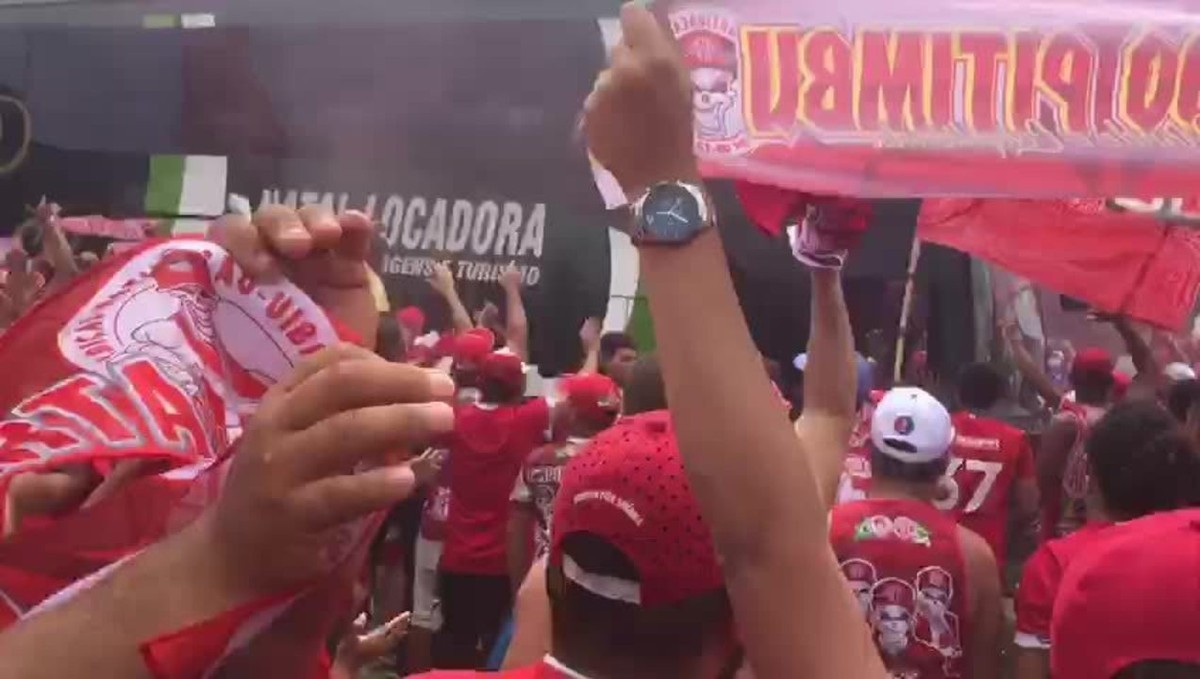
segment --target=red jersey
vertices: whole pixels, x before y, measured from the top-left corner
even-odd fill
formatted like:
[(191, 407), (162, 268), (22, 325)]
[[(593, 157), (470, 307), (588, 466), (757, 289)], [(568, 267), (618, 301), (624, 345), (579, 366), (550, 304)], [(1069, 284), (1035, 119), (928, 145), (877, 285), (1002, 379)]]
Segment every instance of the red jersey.
[(1050, 633), (1053, 607), (1063, 575), (1073, 559), (1103, 538), (1112, 524), (1092, 522), (1070, 535), (1043, 543), (1026, 562), (1015, 600), (1016, 614), (1016, 629), (1015, 642), (1018, 647), (1049, 650), (1051, 646)]
[(1070, 534), (1085, 524), (1087, 516), (1086, 499), (1089, 483), (1085, 444), (1091, 428), (1107, 411), (1102, 407), (1083, 405), (1065, 399), (1055, 420), (1067, 420), (1073, 422), (1076, 429), (1074, 441), (1064, 463), (1061, 486), (1056, 489), (1059, 493), (1042, 498), (1042, 536), (1046, 540)]
[(839, 504), (867, 499), (871, 476), (871, 459), (870, 424), (874, 408), (873, 404), (866, 404), (860, 409), (859, 416), (851, 433), (835, 503)]
[(444, 539), (446, 522), (448, 517), (451, 494), (448, 482), (448, 476), (449, 456), (448, 452), (442, 452), (442, 467), (433, 482), (429, 487), (422, 509), (421, 520), (419, 529), (421, 537), (427, 540), (440, 542)]
[(1000, 421), (963, 411), (952, 416), (955, 433), (951, 459), (943, 483), (950, 493), (934, 505), (950, 514), (958, 523), (983, 537), (991, 548), (998, 564), (1006, 564), (1008, 515), (1012, 503), (1013, 487), (1019, 481), (1034, 480), (1035, 472), (1031, 447), (1024, 431)]
[(955, 522), (932, 506), (918, 500), (870, 499), (836, 506), (831, 515), (830, 540), (848, 582), (870, 624), (875, 642), (892, 677), (907, 679), (946, 679), (963, 676), (970, 637), (967, 597), (967, 576)]
[(456, 407), (455, 431), (450, 438), (450, 464), (448, 468), (448, 483), (452, 499), (447, 517), (441, 567), (448, 571), (482, 575), (502, 575), (506, 573), (506, 534), (510, 495), (522, 463), (534, 448), (545, 441), (551, 415), (545, 399), (536, 398), (518, 405), (462, 404)]
[(589, 439), (571, 438), (564, 442), (547, 444), (534, 450), (523, 464), (512, 495), (512, 502), (533, 506), (537, 521), (537, 531), (535, 535), (536, 551), (535, 556), (539, 558), (549, 552), (549, 538), (554, 502), (560, 488), (563, 467), (588, 443)]

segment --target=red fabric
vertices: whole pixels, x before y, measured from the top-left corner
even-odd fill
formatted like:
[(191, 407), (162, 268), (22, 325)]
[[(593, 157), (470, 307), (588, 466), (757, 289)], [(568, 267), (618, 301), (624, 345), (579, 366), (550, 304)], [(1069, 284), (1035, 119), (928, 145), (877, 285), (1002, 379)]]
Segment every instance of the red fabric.
[(488, 379), (505, 385), (516, 386), (523, 384), (525, 380), (523, 363), (520, 357), (510, 352), (504, 351), (494, 351), (484, 358), (480, 367), (480, 377)]
[(1112, 524), (1096, 522), (1088, 524), (1071, 535), (1043, 543), (1034, 553), (1025, 565), (1015, 601), (1016, 613), (1016, 631), (1027, 638), (1023, 645), (1028, 645), (1036, 639), (1042, 647), (1048, 647), (1050, 643), (1050, 631), (1053, 609), (1063, 574), (1076, 556), (1104, 538), (1107, 528)]
[(1051, 669), (1055, 679), (1091, 679), (1110, 676), (1127, 665), (1146, 660), (1167, 660), (1200, 664), (1200, 605), (1200, 526), (1200, 509), (1155, 514), (1113, 527), (1105, 539), (1080, 555), (1063, 576), (1051, 623)]
[(631, 562), (640, 575), (640, 604), (647, 606), (671, 604), (720, 589), (724, 582), (709, 529), (703, 520), (687, 480), (668, 412), (654, 411), (622, 419), (596, 437), (566, 465), (554, 506), (550, 562), (557, 566), (563, 563), (565, 538), (579, 531), (596, 535), (620, 551)]
[(453, 355), (455, 364), (463, 364), (476, 365), (483, 361), (493, 349), (495, 341), (494, 333), (484, 328), (476, 328), (456, 336), (453, 348)]
[(395, 317), (399, 325), (404, 328), (415, 334), (421, 334), (424, 330), (426, 322), (426, 318), (424, 313), (419, 307), (411, 306), (407, 306), (396, 312)]
[(222, 614), (217, 617), (156, 638), (143, 643), (139, 649), (147, 668), (156, 679), (191, 679), (205, 676), (212, 665), (213, 659), (223, 656), (230, 639), (240, 627), (256, 615), (286, 600), (286, 596), (261, 599)]
[(953, 446), (951, 498), (954, 504), (938, 505), (950, 513), (958, 523), (980, 535), (989, 544), (1001, 569), (1006, 562), (1009, 509), (1012, 505), (1014, 485), (1020, 480), (1033, 480), (1034, 472), (1031, 446), (1024, 432), (1003, 422), (962, 411), (951, 416), (956, 432)]
[(835, 554), (870, 623), (876, 643), (887, 669), (895, 676), (919, 676), (923, 679), (945, 679), (962, 676), (971, 661), (971, 627), (968, 615), (969, 586), (955, 522), (930, 505), (918, 500), (863, 500), (837, 506), (831, 513), (830, 538)]
[(1180, 330), (1188, 323), (1200, 286), (1200, 234), (1186, 228), (1168, 227), (1148, 216), (1110, 211), (1101, 200), (1071, 200), (1055, 201), (943, 199), (924, 201), (918, 223), (919, 238), (964, 251), (1056, 291), (1087, 301), (1101, 311), (1123, 313), (1165, 329)]
[(844, 459), (843, 468), (837, 499), (838, 504), (866, 499), (870, 487), (871, 475), (871, 458), (870, 425), (875, 406), (882, 394), (873, 391), (871, 396), (860, 409), (857, 420), (851, 434), (847, 454)]
[(485, 406), (478, 404), (463, 404), (456, 408), (455, 431), (451, 437), (448, 482), (452, 499), (445, 528), (445, 536), (441, 567), (451, 572), (486, 575), (506, 574), (506, 531), (510, 495), (523, 461), (536, 446), (544, 442), (550, 414), (547, 402), (539, 397), (518, 405)]
[(804, 218), (810, 207), (818, 209), (821, 218), (811, 221), (813, 227), (825, 234), (831, 248), (852, 249), (858, 242), (868, 226), (872, 212), (871, 204), (867, 201), (852, 197), (819, 195), (772, 186), (745, 182), (735, 182), (735, 188), (744, 212), (751, 222), (769, 235), (778, 236), (789, 225), (798, 223)]
[[(230, 442), (237, 434), (228, 414), (256, 404), (267, 386), (288, 373), (299, 360), (341, 339), (354, 339), (296, 287), (286, 282), (259, 285), (245, 276), (224, 250), (202, 240), (149, 241), (95, 266), (24, 316), (0, 340), (0, 358), (6, 378), (0, 385), (0, 471), (0, 492), (16, 473), (51, 470), (75, 463), (103, 470), (113, 463), (140, 458), (155, 463), (109, 498), (85, 510), (70, 509), (49, 520), (23, 525), (14, 538), (0, 543), (0, 624), (5, 624), (51, 597), (70, 598), (93, 583), (87, 577), (191, 522), (217, 499), (232, 453)], [(275, 647), (255, 660), (280, 668), (295, 658), (309, 675), (334, 617), (346, 609), (335, 596), (344, 587), (331, 576), (307, 588), (299, 603), (291, 606), (265, 630), (236, 616), (221, 616), (151, 642), (163, 669), (197, 677), (206, 673), (229, 647), (262, 642), (279, 626), (305, 624), (312, 628), (302, 644), (285, 635), (288, 648)], [(333, 563), (359, 570), (381, 515), (339, 527)], [(272, 599), (246, 604), (257, 613), (272, 608)]]

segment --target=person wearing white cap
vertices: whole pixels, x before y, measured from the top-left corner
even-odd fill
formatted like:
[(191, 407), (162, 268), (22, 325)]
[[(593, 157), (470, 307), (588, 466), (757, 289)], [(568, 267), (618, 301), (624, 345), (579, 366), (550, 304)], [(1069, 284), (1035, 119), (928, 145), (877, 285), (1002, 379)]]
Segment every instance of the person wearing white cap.
[(878, 588), (887, 585), (890, 589), (872, 594), (867, 618), (886, 666), (893, 675), (933, 679), (964, 676), (986, 679), (997, 677), (1001, 644), (1001, 591), (996, 563), (988, 544), (980, 536), (960, 526), (932, 504), (941, 497), (941, 479), (949, 464), (954, 431), (950, 414), (936, 398), (919, 388), (902, 387), (889, 390), (875, 407), (870, 426), (872, 481), (865, 499), (838, 505), (831, 514), (830, 540), (839, 563), (871, 564)]

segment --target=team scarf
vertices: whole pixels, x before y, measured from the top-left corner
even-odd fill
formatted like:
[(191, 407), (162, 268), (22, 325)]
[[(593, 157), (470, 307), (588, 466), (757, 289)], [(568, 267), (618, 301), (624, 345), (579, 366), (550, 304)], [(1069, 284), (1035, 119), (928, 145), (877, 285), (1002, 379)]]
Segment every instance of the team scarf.
[[(97, 266), (33, 309), (0, 338), (0, 413), (0, 499), (16, 474), (88, 467), (103, 476), (119, 463), (143, 459), (151, 469), (96, 505), (25, 525), (12, 539), (0, 542), (0, 629), (27, 614), (72, 598), (126, 558), (188, 524), (217, 499), (244, 413), (251, 412), (268, 388), (306, 356), (348, 336), (300, 289), (286, 281), (263, 285), (252, 280), (221, 247), (200, 239), (151, 240)], [(336, 542), (342, 547), (338, 575), (281, 596), (254, 602), (187, 630), (174, 631), (142, 648), (148, 664), (159, 677), (204, 677), (256, 639), (275, 636), (281, 653), (313, 660), (331, 627), (332, 598), (343, 597), (353, 576), (362, 571), (370, 535), (382, 518), (375, 516), (344, 527)], [(299, 637), (287, 631), (297, 625), (308, 628)], [(293, 642), (300, 637), (313, 643), (303, 649)]]

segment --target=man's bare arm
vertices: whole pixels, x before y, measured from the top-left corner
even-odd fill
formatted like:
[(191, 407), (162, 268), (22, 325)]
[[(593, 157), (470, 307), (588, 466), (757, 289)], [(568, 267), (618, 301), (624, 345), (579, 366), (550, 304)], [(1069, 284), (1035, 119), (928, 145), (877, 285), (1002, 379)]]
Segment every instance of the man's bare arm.
[(529, 362), (528, 320), (520, 289), (521, 283), (521, 275), (519, 271), (510, 265), (501, 276), (500, 283), (505, 293), (506, 307), (506, 318), (505, 333), (508, 348), (525, 362)]
[(804, 411), (795, 424), (795, 430), (812, 462), (814, 475), (826, 507), (832, 506), (843, 467), (850, 434), (853, 427), (856, 407), (857, 380), (852, 331), (843, 295), (839, 272), (830, 270), (813, 270), (811, 278), (812, 290), (811, 325), (804, 385)]
[(959, 537), (971, 590), (971, 624), (972, 636), (971, 643), (972, 657), (967, 659), (975, 679), (999, 679), (1003, 644), (1003, 614), (1001, 606), (1001, 589), (996, 561), (988, 544), (976, 534), (966, 529), (959, 528)]
[[(195, 536), (201, 527), (195, 526), (165, 542), (155, 545), (70, 602), (23, 621), (0, 636), (0, 679), (83, 679), (99, 676), (133, 679), (152, 676), (146, 669), (139, 649), (141, 644), (169, 630), (176, 630), (210, 618), (239, 604), (219, 579), (221, 569), (213, 564)], [(63, 653), (64, 643), (70, 644), (70, 652)]]
[(457, 292), (452, 272), (446, 265), (439, 263), (434, 265), (434, 270), (429, 282), (436, 292), (446, 301), (451, 313), (452, 325), (455, 331), (461, 333), (472, 329), (474, 325)]

